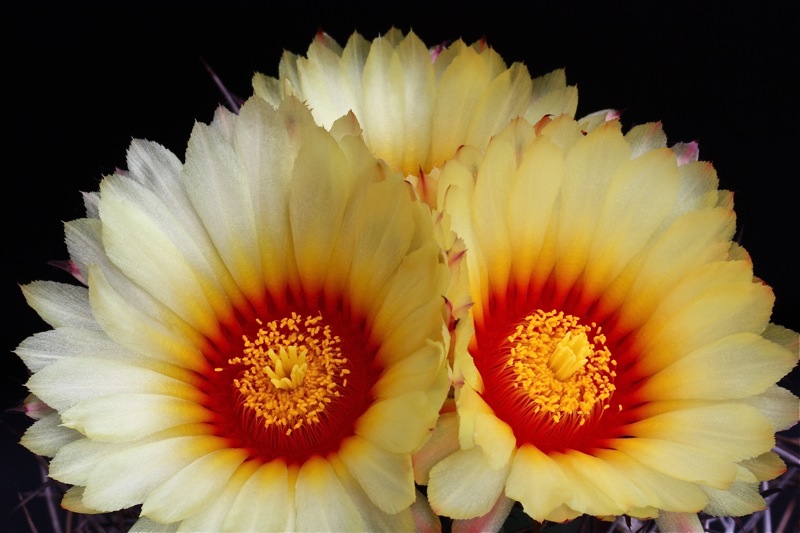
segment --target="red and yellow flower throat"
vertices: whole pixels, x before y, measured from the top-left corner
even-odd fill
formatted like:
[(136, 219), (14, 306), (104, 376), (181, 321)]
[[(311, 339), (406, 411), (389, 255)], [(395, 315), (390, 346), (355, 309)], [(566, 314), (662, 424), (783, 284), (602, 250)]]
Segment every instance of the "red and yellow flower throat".
[(232, 321), (204, 353), (211, 367), (204, 375), (207, 408), (215, 414), (212, 424), (214, 433), (231, 441), (231, 446), (245, 448), (254, 458), (267, 462), (278, 458), (289, 464), (302, 464), (313, 455), (323, 455), (337, 451), (345, 438), (353, 435), (356, 421), (376, 399), (371, 388), (377, 382), (382, 369), (375, 359), (378, 347), (372, 342), (366, 320), (347, 311), (347, 303), (328, 298), (327, 303), (311, 304), (290, 298), (284, 303), (268, 302), (257, 315)]
[(605, 447), (608, 440), (625, 436), (625, 426), (636, 420), (636, 409), (642, 402), (635, 393), (637, 379), (631, 366), (637, 358), (631, 345), (631, 336), (617, 327), (615, 314), (600, 316), (601, 298), (586, 298), (579, 280), (566, 296), (556, 288), (557, 283), (551, 279), (543, 284), (531, 284), (526, 290), (513, 286), (491, 292), (485, 309), (474, 310), (475, 332), (469, 350), (483, 381), (482, 397), (500, 419), (512, 427), (518, 446), (532, 444), (545, 453), (577, 450), (586, 452)]

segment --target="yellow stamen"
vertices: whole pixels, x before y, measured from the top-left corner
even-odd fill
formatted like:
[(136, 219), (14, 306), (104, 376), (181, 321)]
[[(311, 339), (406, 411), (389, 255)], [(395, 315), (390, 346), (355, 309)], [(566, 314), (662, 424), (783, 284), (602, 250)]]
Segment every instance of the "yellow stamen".
[[(508, 338), (510, 345), (510, 356), (505, 367), (510, 367), (514, 376), (514, 388), (523, 388), (534, 405), (533, 412), (549, 413), (553, 423), (558, 423), (566, 416), (574, 416), (579, 425), (583, 425), (596, 406), (604, 409), (608, 407), (605, 403), (616, 389), (612, 381), (616, 374), (612, 369), (616, 364), (605, 344), (606, 338), (594, 322), (590, 326), (581, 324), (577, 317), (562, 312), (537, 310), (534, 314), (527, 316)], [(596, 329), (591, 341), (588, 336)]]
[(263, 324), (257, 320), (261, 326), (254, 341), (243, 335), (244, 346), (242, 355), (228, 360), (229, 365), (244, 365), (248, 367), (232, 382), (242, 396), (243, 405), (252, 410), (257, 417), (263, 419), (265, 427), (276, 426), (286, 428), (286, 436), (303, 426), (320, 422), (319, 416), (333, 400), (341, 395), (339, 390), (346, 387), (346, 376), (351, 372), (346, 367), (348, 360), (342, 356), (339, 337), (332, 335), (329, 325), (322, 325), (322, 315), (305, 318), (293, 312), (291, 316)]

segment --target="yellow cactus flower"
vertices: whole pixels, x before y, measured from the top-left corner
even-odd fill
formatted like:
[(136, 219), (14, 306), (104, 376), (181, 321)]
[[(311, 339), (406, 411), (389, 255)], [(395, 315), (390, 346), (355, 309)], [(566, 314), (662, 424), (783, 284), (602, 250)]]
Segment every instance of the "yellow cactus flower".
[(288, 94), (295, 95), (309, 106), (317, 123), (328, 128), (340, 117), (352, 111), (362, 127), (366, 144), (375, 155), (410, 178), (421, 198), (430, 203), (436, 196), (435, 170), (454, 155), (459, 146), (468, 144), (482, 147), (514, 118), (521, 116), (534, 123), (546, 115), (574, 115), (577, 105), (577, 88), (566, 85), (564, 70), (558, 70), (532, 80), (524, 64), (515, 63), (508, 67), (499, 55), (482, 40), (469, 47), (460, 39), (447, 46), (427, 47), (412, 31), (405, 35), (397, 29), (392, 30), (370, 42), (355, 32), (343, 48), (326, 34), (319, 32), (303, 58), (286, 51), (281, 61), (278, 79), (256, 74), (253, 85), (256, 94), (274, 104)]
[(712, 165), (698, 160), (694, 143), (669, 149), (659, 124), (639, 125), (624, 135), (617, 120), (601, 121), (588, 130), (568, 116), (544, 119), (534, 126), (517, 119), (484, 148), (465, 146), (441, 169), (438, 199), (464, 243), (472, 306), (454, 335), (457, 415), (441, 421), (437, 430), (448, 433), (459, 443), (448, 449), (446, 435), (436, 436), (421, 454), (416, 479), (429, 484), (428, 496), (435, 512), (462, 520), (508, 511), (516, 500), (534, 520), (566, 521), (579, 515), (657, 517), (664, 523), (695, 523), (685, 513), (744, 515), (764, 507), (757, 482), (778, 476), (786, 467), (772, 450), (775, 432), (793, 426), (798, 416), (798, 398), (775, 383), (798, 362), (797, 334), (769, 323), (774, 296), (770, 288), (755, 278), (747, 252), (731, 241), (736, 226), (731, 193), (720, 189)]
[(52, 409), (30, 427), (21, 442), (34, 452), (52, 457), (50, 476), (71, 485), (63, 506), (81, 512), (106, 512), (141, 504), (142, 517), (133, 530), (274, 531), (293, 530), (412, 530), (416, 497), (410, 456), (430, 433), (448, 389), (442, 301), (448, 275), (427, 209), (414, 199), (403, 179), (371, 156), (348, 117), (332, 125), (331, 133), (317, 126), (305, 105), (289, 97), (275, 108), (253, 97), (235, 115), (220, 109), (211, 125), (197, 124), (189, 142), (185, 163), (156, 143), (134, 140), (128, 154), (128, 171), (104, 178), (99, 193), (87, 195), (87, 217), (65, 224), (70, 258), (89, 287), (38, 281), (23, 287), (29, 304), (55, 329), (28, 337), (16, 351), (33, 373), (27, 387)]

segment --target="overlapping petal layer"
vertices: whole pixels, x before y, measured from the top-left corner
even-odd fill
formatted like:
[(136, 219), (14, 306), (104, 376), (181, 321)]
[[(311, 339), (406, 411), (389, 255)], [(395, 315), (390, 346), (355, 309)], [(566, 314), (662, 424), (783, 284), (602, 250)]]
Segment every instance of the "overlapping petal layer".
[(525, 65), (516, 62), (509, 68), (499, 55), (482, 40), (468, 47), (461, 39), (451, 44), (429, 48), (412, 32), (406, 35), (393, 29), (370, 42), (355, 32), (343, 48), (325, 33), (319, 33), (303, 58), (286, 51), (282, 59), (277, 79), (256, 74), (254, 85), (256, 94), (270, 102), (276, 103), (287, 94), (294, 94), (310, 107), (316, 121), (328, 129), (340, 117), (352, 111), (363, 128), (364, 141), (374, 154), (412, 179), (421, 198), (428, 202), (436, 200), (435, 169), (454, 155), (459, 146), (466, 144), (482, 147), (512, 119), (521, 116), (534, 123), (546, 115), (574, 115), (577, 104), (577, 89), (567, 85), (564, 72), (559, 70), (532, 80)]
[(30, 429), (22, 442), (36, 452), (52, 455), (51, 476), (74, 486), (64, 504), (76, 510), (110, 511), (142, 503), (142, 519), (134, 529), (164, 528), (187, 530), (271, 530), (412, 529), (411, 505), (416, 501), (411, 456), (433, 427), (448, 388), (442, 300), (449, 278), (429, 215), (400, 176), (372, 157), (348, 117), (324, 131), (300, 102), (290, 97), (273, 107), (257, 97), (246, 102), (237, 116), (220, 109), (212, 124), (195, 126), (184, 163), (155, 142), (133, 141), (128, 156), (129, 171), (105, 178), (88, 217), (65, 225), (70, 256), (89, 288), (37, 281), (24, 289), (29, 302), (55, 329), (24, 340), (17, 352), (34, 373), (27, 386), (53, 409)]
[[(615, 119), (586, 126), (564, 116), (544, 119), (534, 126), (517, 119), (484, 148), (465, 146), (441, 169), (438, 197), (457, 235), (464, 239), (472, 307), (455, 334), (455, 375), (460, 449), (429, 470), (429, 497), (434, 511), (459, 519), (488, 513), (504, 496), (520, 501), (533, 519), (561, 521), (583, 514), (652, 517), (664, 512), (743, 515), (764, 505), (756, 483), (780, 474), (779, 460), (771, 451), (775, 432), (794, 424), (798, 410), (797, 398), (774, 384), (796, 364), (798, 355), (774, 340), (798, 336), (769, 324), (773, 296), (770, 289), (754, 277), (748, 256), (732, 240), (735, 224), (731, 194), (718, 189), (714, 169), (685, 146), (669, 149), (659, 125), (642, 125), (624, 135)], [(460, 483), (480, 471), (482, 483)]]

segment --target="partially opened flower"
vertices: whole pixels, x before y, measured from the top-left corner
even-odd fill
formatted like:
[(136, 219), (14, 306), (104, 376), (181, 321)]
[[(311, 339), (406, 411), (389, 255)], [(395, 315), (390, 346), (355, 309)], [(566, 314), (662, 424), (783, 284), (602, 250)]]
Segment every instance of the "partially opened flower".
[[(482, 149), (466, 146), (441, 169), (440, 198), (457, 234), (464, 239), (472, 305), (465, 329), (456, 331), (454, 371), (459, 424), (452, 416), (439, 426), (459, 440), (453, 454), (439, 437), (421, 456), (417, 480), (430, 483), (428, 493), (434, 511), (459, 519), (506, 512), (514, 499), (536, 520), (564, 521), (582, 514), (669, 518), (674, 513), (747, 514), (765, 506), (757, 482), (780, 475), (785, 466), (773, 451), (774, 433), (797, 422), (798, 399), (775, 383), (797, 363), (797, 335), (768, 322), (774, 297), (769, 287), (753, 277), (751, 261), (742, 248), (731, 242), (735, 227), (731, 193), (720, 191), (712, 165), (697, 160), (696, 144), (668, 148), (660, 125), (637, 126), (624, 136), (617, 120), (602, 123), (587, 133), (577, 122), (564, 115), (533, 126), (517, 120)], [(430, 452), (447, 456), (431, 469)]]
[(429, 48), (412, 32), (405, 36), (395, 28), (370, 42), (357, 33), (352, 34), (344, 49), (325, 33), (319, 33), (310, 46), (305, 58), (286, 52), (280, 64), (279, 79), (256, 75), (254, 85), (255, 93), (274, 104), (287, 94), (294, 94), (309, 106), (317, 123), (328, 128), (340, 117), (352, 111), (363, 128), (365, 143), (374, 154), (412, 179), (421, 198), (428, 202), (436, 200), (435, 169), (452, 156), (461, 145), (467, 144), (482, 147), (514, 118), (522, 116), (533, 124), (546, 115), (574, 115), (577, 104), (577, 89), (567, 85), (563, 69), (532, 80), (526, 67), (519, 62), (507, 67), (500, 56), (482, 40), (470, 46), (459, 40), (451, 44)]
[(410, 457), (432, 428), (448, 388), (441, 306), (448, 275), (426, 209), (415, 200), (407, 184), (368, 153), (352, 115), (332, 126), (332, 134), (318, 127), (303, 104), (291, 97), (274, 108), (254, 97), (236, 115), (220, 110), (212, 124), (195, 126), (184, 163), (156, 143), (134, 141), (128, 154), (129, 172), (104, 178), (98, 194), (87, 195), (88, 218), (66, 223), (66, 239), (72, 259), (89, 288), (37, 281), (23, 288), (29, 302), (54, 329), (24, 340), (17, 352), (34, 373), (27, 386), (54, 410), (33, 425), (22, 440), (32, 451), (52, 456), (51, 477), (76, 486), (68, 492), (63, 505), (82, 512), (112, 511), (142, 503), (142, 518), (134, 529), (152, 529), (161, 523), (185, 530), (412, 530), (411, 507), (416, 498)]

